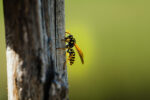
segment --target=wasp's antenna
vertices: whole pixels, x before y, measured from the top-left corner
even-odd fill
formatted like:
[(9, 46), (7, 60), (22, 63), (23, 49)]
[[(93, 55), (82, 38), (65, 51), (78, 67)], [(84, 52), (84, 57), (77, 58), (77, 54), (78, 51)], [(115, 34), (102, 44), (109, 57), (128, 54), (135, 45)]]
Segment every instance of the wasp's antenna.
[(72, 34), (68, 31), (64, 32), (67, 34)]

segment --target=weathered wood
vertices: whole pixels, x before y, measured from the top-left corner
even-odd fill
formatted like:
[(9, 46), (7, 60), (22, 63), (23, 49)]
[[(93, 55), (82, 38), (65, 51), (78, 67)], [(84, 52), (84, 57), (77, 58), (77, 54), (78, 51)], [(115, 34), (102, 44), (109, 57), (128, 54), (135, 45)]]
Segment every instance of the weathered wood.
[[(66, 56), (64, 55), (66, 55), (65, 50), (60, 49), (56, 49), (56, 63), (55, 72), (58, 73), (57, 77), (55, 77), (55, 81), (56, 80), (58, 81), (54, 84), (52, 84), (52, 88), (54, 88), (51, 90), (57, 90), (55, 91), (51, 91), (53, 95), (52, 94), (52, 99), (57, 100), (61, 100), (63, 98), (68, 99), (68, 87), (67, 72), (67, 68), (65, 65), (64, 67), (66, 60), (64, 60)], [(56, 48), (65, 48), (65, 42), (61, 40), (64, 39), (65, 35), (64, 32), (65, 34), (65, 25), (64, 27), (65, 21), (64, 4), (64, 0), (56, 0), (55, 3), (55, 29), (56, 35), (55, 33), (56, 43)], [(58, 96), (59, 95), (61, 96)]]
[(9, 100), (64, 100), (68, 100), (68, 92), (67, 73), (67, 69), (63, 69), (65, 61), (65, 51), (55, 49), (58, 47), (65, 47), (65, 42), (61, 41), (65, 36), (65, 26), (64, 28), (65, 23), (64, 4), (64, 0), (4, 0), (4, 7), (5, 25), (6, 33), (7, 51), (7, 55), (8, 89), (8, 96)]

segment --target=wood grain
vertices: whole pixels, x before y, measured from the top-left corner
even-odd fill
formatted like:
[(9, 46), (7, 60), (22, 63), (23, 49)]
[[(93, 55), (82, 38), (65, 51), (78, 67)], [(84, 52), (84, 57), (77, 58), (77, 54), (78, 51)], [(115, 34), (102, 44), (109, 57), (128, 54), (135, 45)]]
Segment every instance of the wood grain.
[(5, 25), (6, 35), (7, 51), (7, 55), (8, 89), (8, 96), (9, 100), (68, 100), (68, 88), (67, 73), (67, 69), (62, 69), (65, 61), (65, 50), (57, 50), (56, 47), (65, 47), (65, 42), (61, 41), (65, 36), (65, 19), (64, 4), (64, 0), (4, 0), (4, 7)]

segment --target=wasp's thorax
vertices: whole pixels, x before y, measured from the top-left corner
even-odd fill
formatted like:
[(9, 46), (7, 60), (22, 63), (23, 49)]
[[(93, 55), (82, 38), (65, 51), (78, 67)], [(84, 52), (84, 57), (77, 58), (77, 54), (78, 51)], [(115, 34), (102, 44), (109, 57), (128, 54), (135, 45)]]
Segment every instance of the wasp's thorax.
[(70, 35), (65, 38), (66, 43), (67, 42), (69, 43), (65, 46), (68, 48), (72, 48), (76, 42), (75, 38), (72, 37), (74, 36)]

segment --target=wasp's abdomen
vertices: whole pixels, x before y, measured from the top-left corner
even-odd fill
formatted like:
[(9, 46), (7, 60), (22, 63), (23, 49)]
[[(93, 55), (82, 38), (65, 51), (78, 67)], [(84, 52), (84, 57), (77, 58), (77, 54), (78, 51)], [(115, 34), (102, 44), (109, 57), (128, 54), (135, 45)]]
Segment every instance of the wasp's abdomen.
[(68, 49), (67, 53), (68, 52), (69, 53), (69, 57), (70, 65), (72, 65), (74, 63), (75, 59), (75, 53), (73, 49)]
[(75, 53), (72, 53), (74, 54), (70, 55), (70, 65), (72, 65), (74, 63), (75, 59)]

